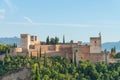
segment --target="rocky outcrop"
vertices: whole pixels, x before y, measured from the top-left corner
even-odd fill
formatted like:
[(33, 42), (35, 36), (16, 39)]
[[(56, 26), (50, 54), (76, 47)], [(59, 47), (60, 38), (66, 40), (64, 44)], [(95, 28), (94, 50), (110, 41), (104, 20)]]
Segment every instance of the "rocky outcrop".
[(0, 80), (30, 80), (30, 69), (24, 68), (20, 70), (13, 73), (2, 76)]

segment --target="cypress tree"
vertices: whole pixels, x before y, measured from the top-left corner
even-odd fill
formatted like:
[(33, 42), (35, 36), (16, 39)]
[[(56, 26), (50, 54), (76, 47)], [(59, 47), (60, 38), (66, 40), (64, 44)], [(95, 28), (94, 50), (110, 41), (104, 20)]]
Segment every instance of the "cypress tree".
[(114, 45), (114, 53), (116, 53), (116, 47)]
[(40, 80), (40, 77), (39, 68), (40, 67), (36, 66), (36, 75), (37, 79), (35, 80)]
[(4, 60), (5, 58), (5, 62), (10, 62), (10, 60), (11, 60), (9, 55), (8, 54), (8, 50), (6, 50), (5, 56)]
[(114, 58), (116, 54), (116, 48), (115, 47), (111, 49), (111, 53)]
[(49, 35), (46, 40), (46, 44), (49, 45), (50, 44), (49, 37)]
[(39, 68), (40, 67), (36, 66), (35, 75), (33, 75), (33, 79), (31, 80), (40, 80), (40, 77)]
[(111, 53), (113, 53), (113, 47), (111, 50)]
[(47, 67), (47, 63), (46, 52), (44, 54), (44, 66)]
[(77, 51), (75, 51), (74, 54), (74, 63), (76, 67), (76, 55)]
[(39, 58), (39, 52), (37, 50), (37, 61)]
[(31, 51), (30, 56), (32, 59), (32, 53)]
[(42, 51), (40, 46), (40, 59), (42, 56)]
[(65, 44), (65, 36), (63, 34), (63, 44)]

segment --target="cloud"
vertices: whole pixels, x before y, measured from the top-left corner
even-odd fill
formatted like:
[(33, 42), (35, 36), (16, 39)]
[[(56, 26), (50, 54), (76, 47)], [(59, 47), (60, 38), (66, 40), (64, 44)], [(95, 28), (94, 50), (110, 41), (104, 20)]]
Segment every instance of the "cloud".
[[(96, 27), (111, 27), (111, 26), (120, 26), (120, 24), (119, 21), (116, 22), (116, 21), (113, 21), (113, 22), (105, 22), (105, 21), (104, 22), (95, 22), (95, 23), (88, 24), (86, 23), (86, 24), (79, 24), (79, 23), (78, 24), (74, 24), (74, 23), (41, 23), (41, 22), (33, 22), (31, 18), (24, 16), (24, 18), (27, 22), (7, 22), (7, 23), (5, 23), (5, 25), (16, 25), (17, 26), (17, 25), (21, 25), (21, 26), (37, 26), (37, 27), (41, 27), (41, 26), (47, 26), (48, 28), (49, 26), (52, 27), (52, 26), (55, 26), (55, 27), (83, 27), (84, 28), (86, 27), (86, 28), (89, 28), (89, 27), (94, 27), (95, 29)], [(115, 22), (115, 23), (114, 23)]]
[[(86, 25), (86, 24), (62, 24), (62, 23), (59, 23), (57, 24), (57, 23), (33, 23), (33, 22), (30, 22), (30, 23), (20, 23), (20, 22), (8, 22), (8, 23), (5, 23), (6, 25), (23, 25), (23, 26), (58, 26), (58, 27), (60, 26), (60, 27), (95, 27), (95, 25)], [(28, 19), (29, 20), (29, 19)], [(32, 23), (32, 24), (31, 24)]]
[(5, 9), (0, 9), (0, 14), (4, 14), (5, 13)]
[(0, 19), (4, 19), (5, 18), (4, 14), (5, 16), (5, 9), (0, 9)]
[[(108, 27), (108, 28), (112, 26), (120, 26), (120, 23), (119, 24), (117, 23), (116, 24), (110, 23), (109, 24), (106, 23), (106, 24), (103, 24), (101, 23), (102, 24), (94, 23), (94, 24), (72, 24), (72, 23), (40, 23), (40, 22), (34, 22), (30, 18), (26, 17), (25, 18), (28, 22), (6, 22), (6, 23), (4, 23), (5, 25), (16, 25), (17, 26), (17, 25), (21, 25), (21, 26), (36, 26), (36, 27), (42, 27), (42, 26), (52, 27), (52, 26), (55, 26), (55, 27), (80, 27), (80, 28), (91, 28), (92, 27), (93, 28), (94, 27), (94, 28), (97, 28), (97, 27)], [(29, 22), (29, 23), (28, 23)]]
[(4, 1), (8, 7), (12, 12), (15, 10), (17, 10), (17, 7), (13, 4), (11, 0), (4, 0)]
[(60, 26), (73, 27), (93, 27), (95, 25), (91, 25), (81, 24), (73, 24), (65, 23), (67, 24), (59, 23), (33, 23), (33, 25), (40, 26)]
[(33, 24), (33, 21), (28, 17), (24, 16), (24, 19), (28, 21), (29, 23)]
[(8, 7), (12, 9), (13, 8), (13, 4), (12, 4), (11, 0), (4, 0)]
[(0, 19), (4, 19), (5, 17), (1, 15), (0, 14)]

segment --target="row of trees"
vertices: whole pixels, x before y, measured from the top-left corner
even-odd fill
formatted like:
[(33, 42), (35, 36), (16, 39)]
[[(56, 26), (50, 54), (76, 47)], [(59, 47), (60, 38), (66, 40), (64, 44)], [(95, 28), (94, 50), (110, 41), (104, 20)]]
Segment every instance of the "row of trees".
[(52, 44), (58, 44), (59, 42), (59, 38), (58, 37), (52, 38), (49, 39), (49, 35), (46, 40), (46, 43), (47, 45)]
[(9, 54), (10, 50), (10, 48), (17, 48), (17, 44), (15, 42), (13, 45), (5, 44), (7, 45), (0, 44), (0, 55), (3, 54), (7, 53), (6, 52), (7, 50)]
[(116, 54), (116, 48), (114, 47), (115, 48), (111, 48), (111, 54), (114, 58)]
[(5, 53), (6, 51), (10, 52), (11, 45), (6, 45), (0, 44), (0, 55)]
[[(53, 45), (61, 43), (59, 42), (59, 38), (58, 37), (52, 38), (54, 37), (50, 38), (49, 39), (49, 35), (46, 39), (46, 43), (47, 45), (52, 44)], [(65, 41), (65, 36), (63, 36), (63, 39), (62, 44), (63, 44), (67, 43)], [(71, 40), (70, 43), (73, 43), (73, 40)]]
[[(120, 58), (120, 52), (118, 52), (116, 51), (116, 47), (112, 47), (114, 48), (111, 48), (111, 50), (110, 54), (111, 52), (110, 57), (115, 58)], [(104, 51), (105, 52), (107, 52), (106, 48)]]

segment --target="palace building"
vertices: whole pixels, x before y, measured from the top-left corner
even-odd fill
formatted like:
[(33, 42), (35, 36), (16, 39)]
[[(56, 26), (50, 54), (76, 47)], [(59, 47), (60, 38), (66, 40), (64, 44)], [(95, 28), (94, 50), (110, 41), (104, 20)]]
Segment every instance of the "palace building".
[(88, 60), (91, 62), (95, 63), (96, 62), (103, 62), (108, 61), (109, 56), (108, 53), (102, 51), (101, 48), (102, 48), (101, 43), (101, 34), (100, 32), (98, 37), (91, 37), (90, 40), (90, 45), (83, 45), (81, 41), (80, 41), (77, 43), (67, 43), (63, 44), (51, 45), (42, 44), (38, 39), (38, 37), (33, 35), (27, 34), (21, 34), (20, 37), (20, 48), (17, 48), (13, 49), (11, 53), (16, 54), (14, 55), (19, 55), (24, 54), (29, 56), (33, 55), (31, 56), (37, 56), (37, 53), (40, 53), (40, 49), (41, 49), (42, 55), (43, 57), (45, 52), (48, 57), (55, 56), (60, 56), (72, 59), (73, 63), (76, 61), (78, 63), (79, 61), (83, 61)]

